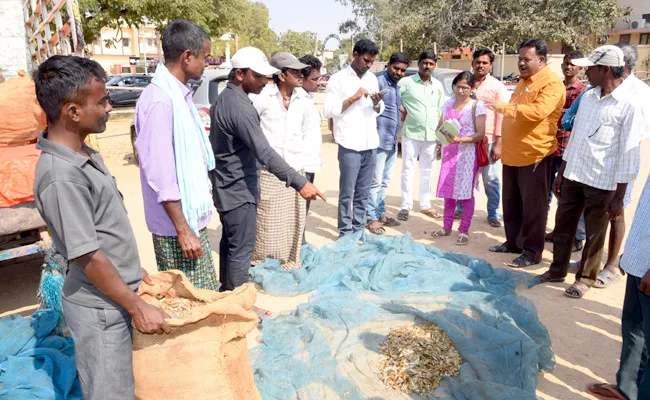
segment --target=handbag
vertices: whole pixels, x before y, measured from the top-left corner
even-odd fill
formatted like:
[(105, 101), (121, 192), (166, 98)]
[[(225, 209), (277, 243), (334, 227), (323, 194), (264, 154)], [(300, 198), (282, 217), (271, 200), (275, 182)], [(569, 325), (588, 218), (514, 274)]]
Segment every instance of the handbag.
[[(476, 143), (476, 150), (477, 162), (479, 167), (483, 167), (488, 166), (490, 162), (488, 154), (488, 139), (485, 135), (482, 141)], [(475, 101), (472, 108), (472, 118), (474, 130), (476, 133), (476, 108), (477, 102)]]

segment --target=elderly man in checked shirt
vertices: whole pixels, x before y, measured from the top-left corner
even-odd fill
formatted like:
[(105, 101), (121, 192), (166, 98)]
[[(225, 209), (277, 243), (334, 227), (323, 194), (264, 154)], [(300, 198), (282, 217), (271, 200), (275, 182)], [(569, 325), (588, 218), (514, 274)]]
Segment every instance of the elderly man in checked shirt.
[(641, 107), (636, 103), (628, 84), (623, 86), (624, 55), (620, 48), (609, 45), (597, 48), (588, 57), (571, 61), (574, 65), (587, 67), (587, 76), (594, 89), (584, 94), (559, 174), (554, 185), (554, 191), (559, 201), (555, 225), (553, 262), (548, 271), (539, 277), (539, 282), (563, 282), (568, 272), (570, 257), (580, 215), (584, 211), (587, 236), (586, 249), (583, 253), (582, 264), (576, 275), (576, 282), (564, 292), (568, 297), (581, 298), (597, 281), (608, 221), (619, 216), (623, 210), (623, 201), (627, 185), (636, 178), (639, 153), (640, 134), (644, 121)]

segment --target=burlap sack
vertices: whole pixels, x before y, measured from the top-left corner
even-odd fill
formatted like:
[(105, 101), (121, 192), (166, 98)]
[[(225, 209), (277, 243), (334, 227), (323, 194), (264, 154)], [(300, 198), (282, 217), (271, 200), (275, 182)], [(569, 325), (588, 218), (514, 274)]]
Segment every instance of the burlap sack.
[(231, 292), (222, 293), (194, 288), (183, 273), (177, 270), (171, 270), (152, 276), (155, 286), (142, 284), (140, 296), (147, 303), (160, 306), (160, 299), (170, 295), (208, 303), (191, 308), (191, 314), (182, 318), (172, 318), (167, 321), (172, 328), (171, 334), (141, 334), (134, 329), (133, 340), (133, 361), (136, 398), (140, 400), (200, 400), (204, 399), (243, 400), (260, 399), (254, 380), (252, 369), (248, 357), (246, 335), (257, 326), (258, 318), (252, 309), (256, 298), (256, 292), (253, 284), (247, 284)]

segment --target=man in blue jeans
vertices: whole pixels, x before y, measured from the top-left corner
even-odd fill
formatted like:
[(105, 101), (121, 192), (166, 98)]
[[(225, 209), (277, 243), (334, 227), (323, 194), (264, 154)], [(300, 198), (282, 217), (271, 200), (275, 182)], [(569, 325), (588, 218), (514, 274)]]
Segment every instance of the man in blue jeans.
[[(489, 151), (490, 164), (482, 168), (482, 177), (485, 190), (488, 200), (487, 208), (488, 212), (488, 222), (490, 226), (497, 228), (502, 226), (497, 213), (500, 202), (500, 184), (498, 172), (501, 168), (501, 128), (503, 116), (488, 108), (485, 133), (490, 144)], [(479, 100), (507, 101), (507, 91), (502, 82), (490, 75), (495, 56), (491, 49), (484, 48), (474, 51), (472, 65), (475, 80), (474, 95)], [(462, 213), (462, 204), (457, 201), (457, 210), (454, 216), (458, 219)]]
[(384, 112), (377, 117), (377, 129), (380, 141), (376, 156), (376, 162), (369, 195), (367, 214), (368, 223), (367, 228), (372, 234), (381, 234), (385, 232), (384, 226), (392, 227), (400, 225), (394, 218), (390, 218), (385, 215), (385, 202), (388, 185), (392, 175), (393, 165), (397, 155), (398, 145), (398, 136), (401, 126), (401, 111), (402, 101), (398, 82), (404, 75), (409, 64), (409, 60), (405, 53), (397, 52), (391, 56), (385, 72), (377, 78), (380, 91), (386, 91), (383, 98), (385, 106)]
[(650, 178), (645, 185), (625, 247), (625, 252), (620, 261), (620, 270), (623, 275), (627, 274), (627, 283), (623, 307), (621, 324), (622, 328), (622, 346), (619, 369), (616, 378), (616, 384), (591, 383), (587, 387), (587, 392), (603, 399), (650, 400), (650, 369), (646, 369), (650, 344), (650, 248), (648, 244), (650, 240)]
[(378, 45), (367, 39), (361, 39), (354, 45), (352, 62), (348, 67), (331, 76), (327, 86), (323, 106), (325, 117), (333, 119), (333, 133), (336, 142), (339, 146), (338, 155), (340, 175), (339, 186), (338, 225), (339, 237), (362, 232), (366, 225), (367, 204), (375, 165), (376, 150), (379, 145), (379, 137), (377, 133), (377, 117), (382, 114), (384, 107), (376, 76), (370, 70), (379, 51)]

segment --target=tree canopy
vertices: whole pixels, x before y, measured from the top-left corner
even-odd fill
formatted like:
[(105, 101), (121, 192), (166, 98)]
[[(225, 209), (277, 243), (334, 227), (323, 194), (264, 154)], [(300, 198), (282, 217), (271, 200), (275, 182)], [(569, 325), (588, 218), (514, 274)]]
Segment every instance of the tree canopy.
[(619, 18), (629, 15), (631, 9), (619, 5), (618, 0), (337, 0), (344, 4), (352, 6), (355, 19), (341, 24), (341, 32), (372, 38), (379, 44), (383, 56), (398, 49), (402, 38), (405, 51), (412, 57), (425, 48), (431, 48), (435, 41), (439, 48), (453, 48), (462, 46), (475, 47), (481, 46), (494, 47), (504, 42), (513, 49), (523, 40), (529, 38), (540, 38), (561, 43), (573, 48), (589, 48), (598, 43)]

